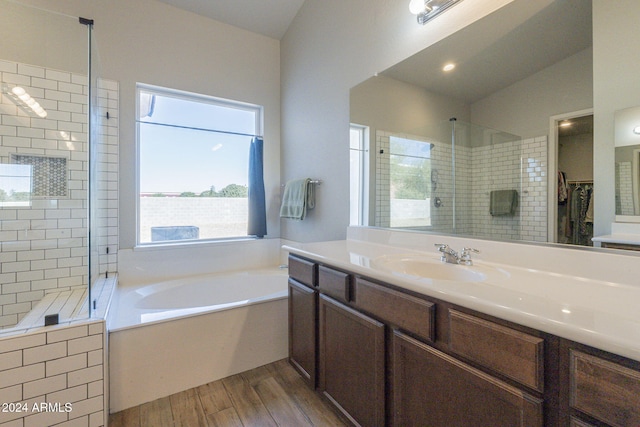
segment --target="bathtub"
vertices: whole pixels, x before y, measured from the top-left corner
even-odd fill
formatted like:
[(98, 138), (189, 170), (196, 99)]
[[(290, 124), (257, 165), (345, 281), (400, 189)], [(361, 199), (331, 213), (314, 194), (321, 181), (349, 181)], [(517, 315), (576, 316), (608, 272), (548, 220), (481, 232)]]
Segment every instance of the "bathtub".
[(288, 352), (287, 317), (287, 269), (271, 268), (192, 277), (138, 286), (127, 286), (117, 290), (109, 317), (110, 409), (112, 413), (254, 368), (286, 357)]
[(189, 277), (135, 287), (124, 287), (116, 292), (114, 314), (109, 318), (108, 327), (112, 332), (153, 323), (254, 304), (287, 297), (287, 269), (272, 268)]

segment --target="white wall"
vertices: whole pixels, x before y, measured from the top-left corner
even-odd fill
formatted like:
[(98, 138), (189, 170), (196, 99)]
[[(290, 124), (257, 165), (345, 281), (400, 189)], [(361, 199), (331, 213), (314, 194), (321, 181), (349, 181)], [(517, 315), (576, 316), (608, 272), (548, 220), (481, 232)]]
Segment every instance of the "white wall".
[(112, 0), (106, 1), (62, 0), (54, 2), (46, 0), (24, 0), (24, 2), (71, 15), (94, 19), (95, 35), (102, 66), (102, 76), (120, 82), (121, 99), (120, 142), (120, 248), (128, 249), (135, 245), (136, 203), (135, 181), (136, 177), (135, 146), (135, 83), (140, 82), (257, 104), (264, 106), (265, 170), (265, 181), (268, 215), (268, 237), (279, 237), (280, 231), (278, 214), (280, 189), (280, 48), (278, 40), (269, 38), (184, 11), (154, 0)]
[(421, 133), (429, 125), (441, 122), (447, 122), (452, 116), (462, 121), (469, 121), (469, 108), (464, 102), (453, 98), (431, 93), (420, 87), (384, 76), (378, 76), (369, 79), (353, 88), (350, 92), (350, 121), (361, 125), (370, 126), (372, 135), (377, 129), (391, 132), (408, 133), (415, 135), (434, 136)]
[(558, 157), (558, 170), (565, 172), (567, 180), (578, 180), (580, 181), (593, 180), (593, 134), (579, 134), (581, 135), (567, 136), (559, 138)]
[(615, 194), (614, 111), (640, 105), (640, 87), (637, 83), (640, 75), (640, 62), (637, 55), (630, 52), (630, 47), (640, 44), (640, 34), (637, 30), (637, 19), (640, 14), (640, 3), (636, 0), (620, 0), (615, 2), (615, 7), (611, 7), (611, 2), (604, 0), (593, 0), (594, 62), (594, 159), (599, 166), (594, 170), (594, 182), (598, 196), (595, 200), (594, 216), (595, 214), (594, 235), (608, 234), (611, 229), (611, 222), (615, 220)]
[(592, 49), (586, 49), (578, 53), (538, 72), (471, 105), (471, 123), (516, 134), (524, 138), (530, 138), (548, 134), (550, 116), (593, 108), (593, 78)]
[(282, 236), (299, 241), (327, 240), (344, 238), (349, 220), (349, 155), (348, 151), (349, 121), (349, 89), (380, 71), (419, 51), (485, 15), (510, 2), (510, 0), (465, 0), (425, 26), (420, 26), (408, 11), (408, 3), (394, 0), (306, 0), (281, 43), (282, 87), (282, 148), (283, 180), (306, 176), (322, 179), (324, 183), (318, 188), (316, 207), (303, 222), (282, 221)]

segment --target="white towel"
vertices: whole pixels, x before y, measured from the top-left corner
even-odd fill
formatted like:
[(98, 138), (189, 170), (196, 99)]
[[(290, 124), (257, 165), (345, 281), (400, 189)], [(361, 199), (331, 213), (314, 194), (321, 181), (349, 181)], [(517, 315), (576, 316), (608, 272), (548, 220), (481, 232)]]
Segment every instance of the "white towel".
[(304, 178), (302, 179), (292, 180), (287, 182), (283, 193), (281, 209), (280, 210), (280, 217), (299, 220), (303, 220), (305, 217), (308, 209), (314, 208), (315, 204), (315, 196), (314, 187), (311, 183), (311, 178)]

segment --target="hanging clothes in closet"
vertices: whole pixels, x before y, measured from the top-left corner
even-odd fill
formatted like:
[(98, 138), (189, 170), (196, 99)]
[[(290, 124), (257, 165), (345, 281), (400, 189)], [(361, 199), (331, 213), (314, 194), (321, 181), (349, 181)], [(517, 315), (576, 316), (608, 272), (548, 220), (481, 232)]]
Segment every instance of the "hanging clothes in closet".
[(580, 181), (567, 181), (567, 204), (565, 226), (565, 231), (566, 243), (587, 246), (592, 246), (593, 228), (593, 195), (594, 197), (593, 185), (591, 181), (582, 182)]

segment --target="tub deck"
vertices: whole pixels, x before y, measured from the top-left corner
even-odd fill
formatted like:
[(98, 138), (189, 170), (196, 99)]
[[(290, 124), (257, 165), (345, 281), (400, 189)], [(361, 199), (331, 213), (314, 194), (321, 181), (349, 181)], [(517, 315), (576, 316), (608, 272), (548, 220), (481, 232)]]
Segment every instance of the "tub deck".
[[(110, 332), (116, 332), (132, 328), (141, 327), (187, 317), (203, 315), (217, 311), (225, 310), (287, 298), (287, 270), (276, 267), (226, 272), (188, 277), (149, 284), (133, 285), (124, 286), (116, 291), (112, 310), (108, 320), (108, 328)], [(199, 299), (198, 294), (212, 282), (214, 287), (223, 285), (227, 288), (232, 288), (241, 280), (256, 287), (257, 293), (250, 295), (245, 294), (229, 299), (227, 295), (223, 301), (210, 302), (210, 298), (203, 295)], [(260, 277), (262, 276), (276, 277), (279, 282), (276, 289), (260, 288)], [(188, 300), (193, 300), (187, 303), (181, 299), (185, 292), (189, 294)], [(231, 279), (231, 284), (227, 285), (225, 281)], [(221, 289), (226, 294), (227, 290)]]

